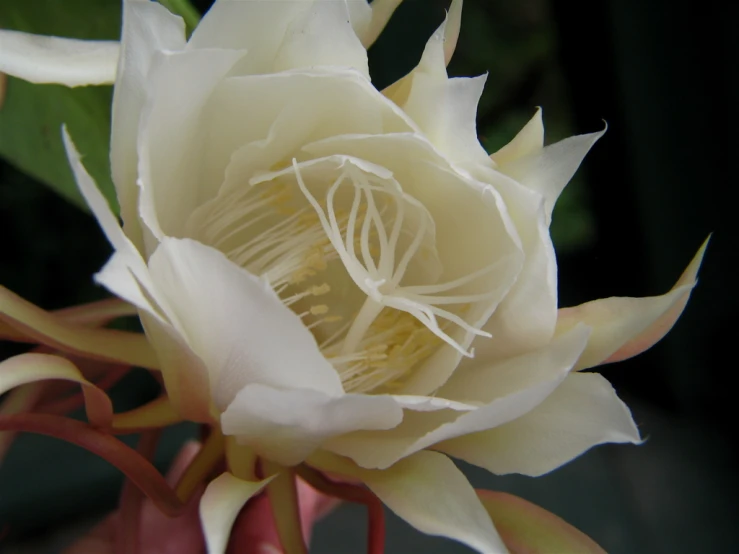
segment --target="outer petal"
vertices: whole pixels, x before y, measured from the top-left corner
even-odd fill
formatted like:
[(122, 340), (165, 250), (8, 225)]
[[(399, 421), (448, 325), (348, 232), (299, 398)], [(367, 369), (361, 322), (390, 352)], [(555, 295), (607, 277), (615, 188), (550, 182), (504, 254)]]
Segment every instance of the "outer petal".
[(112, 405), (107, 395), (100, 389), (85, 379), (78, 369), (67, 359), (52, 355), (35, 353), (28, 353), (12, 357), (0, 363), (0, 396), (11, 389), (23, 385), (49, 379), (60, 379), (80, 383), (83, 392), (88, 419), (94, 425), (105, 427), (109, 426), (112, 421)]
[(0, 72), (9, 74), (34, 83), (57, 83), (72, 87), (90, 85), (110, 84), (114, 83), (119, 52), (119, 43), (114, 41), (95, 41), (36, 35), (10, 30), (0, 30)]
[(165, 239), (150, 260), (150, 271), (157, 290), (171, 308), (168, 315), (192, 349), (209, 370), (215, 404), (222, 410), (231, 402), (238, 391), (248, 384), (258, 383), (279, 388), (305, 388), (333, 396), (341, 395), (343, 390), (337, 373), (320, 352), (314, 338), (295, 313), (284, 305), (268, 283), (232, 263), (219, 251), (188, 239)]
[(543, 195), (545, 199), (545, 207), (548, 225), (551, 221), (551, 214), (557, 199), (578, 168), (587, 153), (596, 141), (605, 133), (605, 129), (601, 132), (574, 136), (553, 144), (522, 158), (517, 159), (508, 164), (498, 167), (501, 171), (515, 179), (525, 186)]
[[(282, 390), (262, 385), (254, 384), (243, 387), (222, 415), (221, 420), (223, 432), (237, 437), (238, 442), (253, 448), (262, 456), (283, 465), (289, 466), (299, 464), (326, 440), (334, 436), (357, 430), (384, 430), (394, 428), (402, 419), (402, 410), (390, 397), (353, 394), (332, 397), (314, 390), (300, 389)], [(300, 366), (290, 368), (297, 373), (301, 370)]]
[(173, 328), (166, 314), (172, 312), (158, 293), (144, 261), (136, 248), (123, 232), (106, 201), (81, 163), (79, 156), (65, 129), (63, 136), (69, 159), (79, 188), (116, 253), (95, 279), (120, 297), (139, 307), (144, 325), (149, 327), (147, 333), (162, 365), (163, 377), (173, 403), (182, 415), (195, 421), (209, 421), (210, 396), (208, 392), (207, 373), (200, 360), (192, 352), (181, 335)]
[(112, 114), (111, 154), (111, 168), (123, 220), (128, 234), (141, 249), (142, 241), (137, 212), (138, 189), (136, 185), (137, 169), (136, 143), (139, 125), (139, 117), (143, 108), (146, 92), (148, 74), (155, 50), (182, 50), (185, 45), (185, 31), (184, 22), (160, 4), (146, 0), (124, 0), (121, 56), (114, 91)]
[(373, 44), (387, 24), (397, 7), (401, 4), (403, 0), (375, 0), (370, 4), (371, 10), (371, 19), (366, 26), (358, 27), (355, 24), (355, 29), (363, 45), (367, 48)]
[(304, 11), (293, 20), (288, 27), (284, 39), (275, 59), (272, 71), (276, 72), (296, 68), (304, 68), (314, 66), (336, 66), (357, 69), (369, 80), (369, 71), (366, 51), (352, 27), (350, 13), (346, 2), (333, 2), (316, 1), (309, 10)]
[[(457, 399), (477, 408), (460, 410), (459, 402), (450, 404), (445, 411), (441, 405), (432, 413), (406, 413), (403, 423), (394, 430), (381, 433), (354, 433), (330, 442), (325, 446), (338, 454), (350, 457), (363, 467), (384, 469), (403, 457), (452, 438), (502, 426), (522, 416), (542, 403), (565, 378), (585, 346), (590, 331), (587, 327), (581, 326), (539, 350), (494, 365), (460, 371), (454, 374), (447, 384), (438, 391), (439, 397)], [(407, 403), (404, 407), (417, 410)]]
[(549, 554), (556, 553), (579, 554), (606, 554), (604, 550), (580, 531), (554, 514), (521, 498), (506, 493), (486, 490), (477, 490), (477, 493), (486, 509), (495, 523), (500, 535), (512, 554)]
[[(473, 163), (493, 167), (492, 162), (477, 138), (476, 119), (477, 106), (487, 77), (448, 79), (445, 67), (451, 53), (445, 49), (456, 44), (455, 25), (458, 33), (459, 17), (461, 13), (461, 1), (453, 5), (445, 21), (428, 42), (419, 65), (405, 78), (391, 87), (386, 94), (406, 112), (422, 130), (434, 146), (439, 149), (453, 164)], [(453, 40), (448, 43), (450, 33)]]
[(557, 317), (557, 263), (547, 224), (543, 198), (540, 194), (525, 187), (506, 176), (496, 171), (478, 166), (475, 171), (480, 180), (491, 184), (500, 194), (517, 229), (525, 255), (523, 266), (516, 282), (483, 328), (492, 335), (491, 339), (479, 338), (474, 342), (475, 358), (463, 360), (465, 367), (486, 364), (541, 347), (549, 342), (554, 334)]
[(459, 541), (484, 554), (496, 554), (508, 552), (476, 494), (465, 477), (452, 461), (440, 454), (432, 452), (421, 452), (400, 461), (390, 468), (382, 471), (360, 469), (343, 460), (323, 455), (309, 461), (320, 469), (362, 480), (384, 503), (400, 517), (422, 532), (431, 535), (439, 535)]
[(648, 349), (665, 336), (676, 322), (686, 305), (696, 281), (697, 274), (709, 239), (707, 239), (700, 248), (693, 259), (671, 291), (661, 296), (640, 298), (616, 297), (596, 300), (574, 307), (559, 310), (556, 333), (560, 333), (581, 322), (593, 327), (593, 333), (587, 346), (576, 366), (578, 370), (596, 366), (600, 364), (620, 361), (634, 356)]
[(222, 0), (216, 2), (197, 27), (188, 44), (188, 49), (215, 48), (246, 49), (249, 53), (239, 66), (237, 73), (242, 75), (274, 72), (276, 68), (284, 69), (326, 65), (337, 65), (353, 67), (368, 75), (366, 53), (352, 27), (351, 15), (357, 12), (349, 10), (345, 1), (331, 2), (308, 0), (265, 1), (243, 0)]
[(231, 528), (240, 510), (249, 499), (260, 492), (269, 482), (272, 477), (258, 482), (252, 482), (241, 480), (229, 473), (224, 473), (209, 483), (200, 501), (200, 517), (209, 554), (224, 554), (227, 547)]
[[(143, 221), (157, 239), (167, 236), (182, 236), (187, 219), (192, 211), (207, 198), (203, 198), (201, 188), (202, 159), (200, 155), (205, 146), (207, 138), (202, 132), (203, 116), (202, 111), (213, 90), (239, 59), (243, 57), (245, 51), (227, 50), (197, 50), (181, 52), (156, 52), (149, 75), (148, 102), (142, 113), (138, 139), (139, 157), (139, 183), (141, 190), (140, 210)], [(146, 245), (149, 253), (155, 249), (156, 243)]]
[(537, 108), (537, 111), (532, 118), (511, 141), (495, 153), (490, 156), (499, 166), (504, 166), (522, 158), (539, 153), (544, 147), (544, 131), (541, 108)]
[(484, 468), (496, 474), (520, 473), (525, 475), (536, 476), (544, 474), (575, 458), (593, 446), (604, 443), (637, 443), (641, 441), (638, 430), (627, 407), (617, 396), (608, 381), (598, 374), (575, 373), (569, 375), (546, 400), (529, 413), (507, 424), (494, 429), (457, 438), (438, 444), (437, 449), (448, 454)]

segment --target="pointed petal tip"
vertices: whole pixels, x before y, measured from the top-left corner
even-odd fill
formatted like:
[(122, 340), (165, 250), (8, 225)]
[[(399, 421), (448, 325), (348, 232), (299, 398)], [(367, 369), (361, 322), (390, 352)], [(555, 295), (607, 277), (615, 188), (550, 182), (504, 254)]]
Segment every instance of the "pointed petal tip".
[(453, 0), (446, 15), (443, 38), (444, 42), (444, 54), (446, 66), (449, 64), (456, 49), (461, 28), (461, 23), (463, 0)]

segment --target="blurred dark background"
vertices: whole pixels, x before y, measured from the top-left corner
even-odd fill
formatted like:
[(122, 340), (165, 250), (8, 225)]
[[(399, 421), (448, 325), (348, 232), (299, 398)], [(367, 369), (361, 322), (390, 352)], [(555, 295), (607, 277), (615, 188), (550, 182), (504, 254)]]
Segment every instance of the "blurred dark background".
[[(735, 211), (739, 205), (734, 167), (738, 149), (739, 100), (739, 3), (724, 2), (610, 0), (598, 2), (579, 0), (465, 0), (462, 35), (449, 73), (456, 76), (489, 73), (487, 89), (478, 114), (480, 137), (491, 152), (506, 143), (541, 105), (549, 142), (609, 125), (608, 132), (593, 149), (555, 211), (553, 233), (559, 256), (562, 307), (601, 297), (655, 295), (669, 290), (708, 233), (713, 233), (697, 287), (682, 318), (668, 337), (646, 354), (601, 370), (633, 410), (647, 442), (641, 446), (603, 446), (543, 478), (493, 477), (466, 467), (474, 485), (514, 492), (551, 510), (585, 531), (612, 554), (650, 553), (678, 554), (738, 552), (735, 499), (738, 489), (734, 386), (730, 385), (737, 361), (733, 354), (739, 299), (736, 293), (739, 241)], [(8, 164), (0, 163), (0, 223), (4, 240), (0, 266), (0, 283), (45, 308), (57, 308), (104, 296), (90, 278), (104, 263), (110, 251), (95, 222), (74, 206)], [(46, 536), (113, 507), (120, 481), (114, 470), (85, 453), (51, 439), (23, 436), (0, 468), (0, 525), (7, 521), (15, 541), (0, 544), (0, 552), (54, 552)], [(369, 56), (373, 80), (380, 89), (413, 68), (429, 35), (442, 19), (449, 0), (406, 0)], [(317, 552), (353, 552), (359, 550), (364, 519), (351, 507), (339, 511), (317, 530), (315, 546)], [(388, 552), (468, 552), (463, 547), (416, 533), (392, 519)], [(134, 376), (115, 391), (121, 406), (156, 392), (145, 376)], [(161, 465), (190, 430), (174, 430), (160, 453)], [(0, 345), (3, 358), (20, 350), (15, 345)], [(204, 12), (209, 1), (194, 2)]]

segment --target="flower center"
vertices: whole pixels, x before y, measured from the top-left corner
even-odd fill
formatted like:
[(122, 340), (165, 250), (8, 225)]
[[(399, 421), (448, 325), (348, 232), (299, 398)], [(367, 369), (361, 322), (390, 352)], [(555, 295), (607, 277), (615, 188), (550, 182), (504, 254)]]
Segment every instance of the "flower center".
[(321, 350), (340, 375), (345, 391), (366, 392), (396, 388), (407, 374), (445, 343), (470, 356), (455, 336), (460, 334), (488, 335), (468, 323), (463, 317), (470, 304), (489, 297), (491, 293), (469, 294), (465, 287), (494, 269), (493, 265), (451, 282), (437, 283), (442, 270), (435, 247), (435, 228), (433, 218), (419, 201), (403, 192), (397, 181), (347, 164), (337, 167), (306, 166), (302, 170), (294, 160), (292, 167), (271, 175), (269, 180), (233, 190), (204, 205), (189, 223), (198, 239), (217, 248), (238, 265), (267, 279), (284, 303), (298, 315), (315, 336)]

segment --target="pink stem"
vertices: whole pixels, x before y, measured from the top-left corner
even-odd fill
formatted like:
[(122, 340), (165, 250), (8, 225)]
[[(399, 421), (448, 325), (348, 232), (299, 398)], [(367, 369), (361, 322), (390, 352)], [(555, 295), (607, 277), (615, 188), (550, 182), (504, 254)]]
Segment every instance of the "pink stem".
[[(144, 496), (141, 490), (136, 487), (130, 479), (126, 479), (124, 483), (119, 504), (120, 521), (117, 527), (118, 539), (115, 544), (116, 554), (141, 554), (140, 525)], [(159, 429), (142, 433), (137, 445), (137, 451), (144, 459), (151, 460), (154, 456), (161, 433)]]
[(154, 466), (140, 454), (114, 437), (85, 423), (64, 417), (45, 414), (26, 413), (0, 417), (0, 431), (7, 430), (34, 433), (54, 437), (79, 446), (101, 457), (122, 471), (155, 505), (160, 511), (171, 517), (175, 517), (182, 512), (184, 505)]
[(368, 554), (384, 554), (385, 537), (386, 533), (383, 507), (379, 499), (370, 491), (364, 487), (347, 483), (342, 483), (331, 480), (315, 469), (302, 465), (297, 468), (297, 474), (315, 489), (328, 495), (350, 502), (364, 504), (368, 510)]

